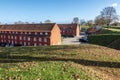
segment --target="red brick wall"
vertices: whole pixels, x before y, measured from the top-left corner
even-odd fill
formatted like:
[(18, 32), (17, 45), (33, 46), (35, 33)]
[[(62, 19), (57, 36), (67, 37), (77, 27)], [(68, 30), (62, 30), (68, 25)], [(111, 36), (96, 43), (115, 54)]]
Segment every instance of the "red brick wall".
[[(45, 35), (46, 32), (41, 32), (44, 34), (42, 35), (40, 37), (40, 32), (37, 33), (37, 35), (35, 35), (35, 32), (31, 32), (30, 36), (28, 33), (26, 35), (23, 31), (21, 35), (21, 32), (17, 32), (17, 34), (13, 33), (15, 34), (11, 33), (8, 32), (14, 32), (12, 31), (7, 32), (9, 31), (2, 31), (2, 34), (1, 32), (0, 30), (0, 42), (11, 43), (12, 43), (12, 40), (14, 44), (19, 44), (24, 45), (24, 41), (25, 42), (27, 47), (29, 42), (31, 44), (28, 46), (34, 46), (34, 44), (35, 42), (37, 47), (38, 46), (41, 44), (42, 45), (50, 45), (50, 32), (48, 32), (47, 31), (48, 35)], [(47, 42), (44, 41), (44, 38), (48, 39), (47, 40)], [(34, 41), (34, 36), (36, 39), (36, 41)], [(28, 40), (28, 37), (30, 37), (30, 40)], [(41, 38), (41, 41), (39, 41), (39, 38)], [(13, 37), (14, 38), (11, 37), (12, 35)], [(15, 38), (16, 35), (16, 40)], [(21, 36), (21, 41), (20, 39)], [(25, 36), (25, 41), (24, 39)], [(9, 35), (9, 39), (8, 37)], [(2, 38), (1, 36), (2, 35)], [(15, 43), (16, 42), (18, 43)]]

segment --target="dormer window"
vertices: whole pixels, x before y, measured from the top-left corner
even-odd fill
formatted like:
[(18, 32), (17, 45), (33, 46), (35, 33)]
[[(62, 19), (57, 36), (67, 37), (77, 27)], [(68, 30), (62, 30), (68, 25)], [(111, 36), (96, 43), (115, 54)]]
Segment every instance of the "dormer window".
[(48, 35), (48, 32), (46, 32), (45, 35)]
[(35, 32), (35, 35), (37, 35), (37, 32)]
[(24, 33), (27, 34), (27, 32)]
[(41, 33), (40, 31), (40, 35), (43, 35), (42, 31)]
[(28, 33), (31, 34), (31, 32)]

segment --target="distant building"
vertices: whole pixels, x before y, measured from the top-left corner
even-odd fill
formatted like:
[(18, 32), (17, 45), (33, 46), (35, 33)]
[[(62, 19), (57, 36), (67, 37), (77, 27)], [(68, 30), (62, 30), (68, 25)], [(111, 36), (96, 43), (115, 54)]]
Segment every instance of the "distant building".
[(49, 45), (57, 45), (61, 44), (61, 37), (60, 30), (57, 24), (53, 24), (49, 23), (50, 24), (17, 24), (7, 25), (9, 24), (5, 25), (0, 25), (0, 42), (3, 43), (15, 45), (30, 46), (41, 46), (46, 45), (44, 46)]
[(79, 36), (80, 32), (80, 26), (77, 24), (58, 24), (59, 27), (61, 31), (61, 35), (64, 36), (72, 37), (75, 36)]

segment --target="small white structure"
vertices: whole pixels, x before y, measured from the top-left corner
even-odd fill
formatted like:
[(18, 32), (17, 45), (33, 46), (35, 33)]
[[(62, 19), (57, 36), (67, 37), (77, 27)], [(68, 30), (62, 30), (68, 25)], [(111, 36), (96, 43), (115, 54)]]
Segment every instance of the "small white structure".
[(96, 26), (96, 31), (100, 31), (102, 28), (102, 26)]

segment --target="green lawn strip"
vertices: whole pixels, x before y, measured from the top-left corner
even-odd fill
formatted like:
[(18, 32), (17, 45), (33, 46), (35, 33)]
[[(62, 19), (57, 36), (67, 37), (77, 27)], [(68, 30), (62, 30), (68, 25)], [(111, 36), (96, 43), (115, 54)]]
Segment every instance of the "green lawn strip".
[[(38, 80), (36, 79), (45, 80), (49, 80), (47, 79), (52, 80), (74, 80), (79, 79), (84, 80), (88, 79), (91, 80), (95, 79), (95, 77), (91, 77), (89, 76), (88, 78), (88, 74), (84, 72), (85, 71), (79, 69), (76, 67), (70, 66), (72, 65), (71, 62), (25, 62), (25, 63), (9, 64), (8, 64), (1, 66), (2, 69), (0, 71), (0, 79), (2, 80), (3, 78), (3, 80), (7, 79), (11, 79), (14, 80), (12, 79), (21, 80), (19, 79), (26, 80)], [(6, 66), (8, 67), (5, 67)]]

